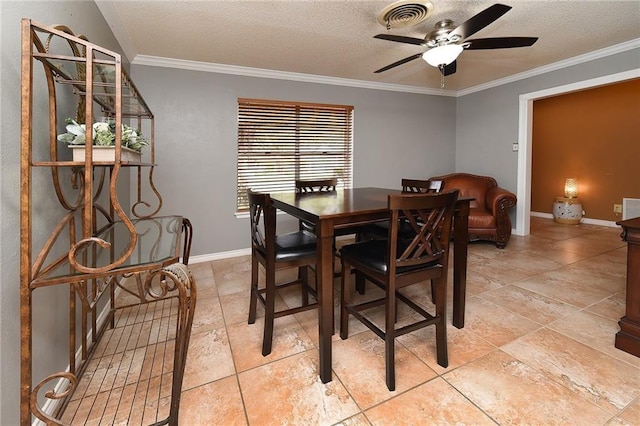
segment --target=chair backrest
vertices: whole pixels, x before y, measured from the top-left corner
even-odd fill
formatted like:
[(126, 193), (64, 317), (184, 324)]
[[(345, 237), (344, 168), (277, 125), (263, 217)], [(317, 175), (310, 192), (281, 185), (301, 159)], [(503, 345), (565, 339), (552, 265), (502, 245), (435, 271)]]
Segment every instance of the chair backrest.
[(295, 183), (296, 192), (301, 193), (314, 192), (318, 192), (335, 191), (337, 184), (337, 178), (329, 178), (331, 179), (311, 180), (296, 180)]
[[(437, 194), (421, 194), (405, 193), (388, 196), (388, 206), (391, 214), (388, 240), (389, 260), (389, 271), (394, 275), (396, 268), (415, 267), (439, 260), (445, 266), (448, 261), (448, 251), (454, 210), (459, 191), (454, 190)], [(415, 232), (415, 236), (410, 240), (406, 237), (399, 238), (400, 220), (408, 223)]]
[(444, 182), (440, 180), (426, 180), (408, 179), (402, 178), (402, 191), (406, 193), (440, 193), (444, 185)]
[(247, 192), (248, 196), (251, 230), (252, 247), (266, 254), (274, 249), (272, 242), (275, 240), (276, 228), (276, 212), (269, 194), (254, 192), (250, 189)]

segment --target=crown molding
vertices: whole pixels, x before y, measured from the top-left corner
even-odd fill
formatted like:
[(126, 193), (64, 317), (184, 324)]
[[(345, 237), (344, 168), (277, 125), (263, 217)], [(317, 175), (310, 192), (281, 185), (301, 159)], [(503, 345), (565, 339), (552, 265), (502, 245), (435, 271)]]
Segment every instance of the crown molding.
[(503, 85), (535, 76), (591, 61), (627, 51), (640, 47), (640, 38), (618, 44), (564, 60), (510, 76), (505, 78), (496, 80), (456, 92), (456, 97), (463, 96)]
[(459, 97), (543, 74), (631, 50), (640, 47), (640, 38), (629, 41), (598, 50), (524, 72), (459, 91), (424, 88), (413, 86), (392, 84), (308, 74), (288, 72), (257, 68), (211, 63), (136, 54), (131, 64), (172, 68), (215, 73), (303, 82), (344, 86), (360, 88), (442, 96)]
[(418, 87), (414, 86), (380, 83), (368, 81), (324, 76), (318, 75), (271, 70), (266, 69), (229, 65), (212, 63), (143, 55), (137, 55), (131, 64), (173, 68), (207, 72), (263, 78), (286, 80), (302, 82), (334, 85), (370, 89), (433, 95), (456, 96), (456, 92), (445, 90)]

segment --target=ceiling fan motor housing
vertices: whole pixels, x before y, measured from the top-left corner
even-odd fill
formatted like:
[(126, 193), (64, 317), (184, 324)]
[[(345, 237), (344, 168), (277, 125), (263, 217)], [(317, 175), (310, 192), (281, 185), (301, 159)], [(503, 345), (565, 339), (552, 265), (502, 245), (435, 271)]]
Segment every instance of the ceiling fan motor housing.
[(434, 29), (426, 35), (425, 40), (427, 46), (431, 48), (451, 42), (455, 43), (460, 40), (460, 36), (454, 35), (449, 39), (449, 34), (455, 27), (453, 21), (449, 19), (444, 19), (436, 23)]

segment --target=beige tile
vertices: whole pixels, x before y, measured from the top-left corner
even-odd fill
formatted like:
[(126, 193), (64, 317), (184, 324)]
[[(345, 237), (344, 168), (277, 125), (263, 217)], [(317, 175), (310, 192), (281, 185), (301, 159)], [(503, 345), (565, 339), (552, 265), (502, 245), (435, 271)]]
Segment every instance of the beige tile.
[(562, 280), (585, 285), (593, 289), (601, 290), (607, 292), (607, 296), (623, 291), (626, 287), (626, 280), (624, 277), (614, 276), (598, 270), (586, 269), (578, 265), (575, 264), (553, 271), (547, 273), (548, 276)]
[(462, 329), (458, 329), (448, 324), (447, 326), (448, 356), (449, 366), (444, 368), (437, 364), (436, 348), (435, 341), (435, 326), (430, 326), (399, 337), (398, 341), (413, 353), (438, 374), (442, 374), (458, 367), (464, 364), (484, 356), (490, 352), (496, 350), (495, 346), (486, 341), (466, 327)]
[(640, 394), (640, 369), (636, 368), (554, 331), (547, 329), (543, 329), (503, 346), (503, 350), (527, 365), (541, 372), (579, 395), (613, 414), (617, 413)]
[(636, 398), (636, 400), (627, 406), (627, 407), (618, 417), (629, 424), (638, 424), (640, 417), (640, 398)]
[(238, 426), (247, 425), (242, 398), (236, 375), (211, 382), (183, 392), (179, 414), (179, 425), (219, 425)]
[(237, 371), (241, 372), (286, 357), (306, 351), (315, 347), (308, 335), (292, 315), (275, 319), (272, 346), (272, 352), (266, 357), (262, 355), (264, 317), (258, 318), (254, 324), (249, 324), (245, 322), (233, 324), (227, 326), (234, 361)]
[[(224, 316), (225, 323), (229, 325), (241, 322), (247, 322), (249, 313), (250, 295), (248, 291), (246, 293), (242, 292), (237, 292), (220, 296), (220, 302)], [(258, 315), (263, 316), (264, 312), (261, 307), (258, 312)]]
[(190, 389), (221, 378), (235, 374), (232, 356), (226, 331), (223, 327), (222, 329), (213, 329), (191, 335), (184, 376), (183, 386), (183, 390)]
[(626, 311), (626, 299), (625, 292), (619, 292), (586, 308), (585, 310), (605, 317), (617, 321), (625, 315)]
[(512, 264), (508, 261), (504, 261), (501, 259), (489, 259), (484, 262), (470, 265), (467, 274), (467, 276), (471, 279), (472, 275), (477, 273), (495, 282), (505, 285), (525, 279), (535, 275), (535, 273)]
[(333, 347), (333, 367), (335, 374), (348, 390), (360, 407), (366, 409), (373, 406), (417, 385), (435, 377), (436, 373), (404, 347), (396, 342), (395, 349), (396, 375), (396, 390), (392, 392), (386, 387), (384, 341), (370, 331), (354, 335), (350, 335), (348, 339), (334, 342)]
[(366, 415), (373, 425), (445, 425), (449, 424), (464, 425), (496, 425), (491, 419), (462, 395), (457, 390), (440, 378), (436, 378), (366, 411)]
[(640, 358), (618, 349), (614, 347), (615, 335), (620, 329), (618, 325), (618, 321), (607, 318), (588, 311), (579, 311), (567, 318), (550, 324), (549, 328), (559, 332), (595, 349), (634, 366), (640, 369)]
[(214, 272), (214, 276), (219, 295), (225, 295), (236, 292), (243, 292), (248, 293), (250, 287), (251, 265), (250, 256), (243, 256), (236, 258), (219, 260), (212, 263)]
[(211, 295), (203, 297), (198, 297), (195, 310), (192, 328), (192, 332), (195, 333), (213, 329), (224, 329), (225, 324), (222, 309), (221, 309), (219, 297)]
[(445, 374), (443, 378), (499, 424), (529, 424), (550, 425), (603, 424), (612, 416), (607, 411), (582, 398), (577, 398), (572, 391), (517, 359), (501, 351), (495, 351), (484, 357)]
[(585, 281), (567, 281), (552, 275), (544, 273), (524, 280), (513, 284), (514, 285), (553, 299), (564, 302), (577, 307), (582, 308), (607, 298), (611, 294), (610, 290), (592, 285)]
[(359, 414), (357, 415), (349, 418), (339, 422), (334, 425), (335, 426), (371, 426), (371, 424), (364, 414)]
[(467, 298), (465, 317), (465, 328), (482, 337), (483, 339), (496, 346), (501, 346), (523, 335), (540, 328), (540, 324), (490, 302), (475, 296)]
[(475, 271), (471, 274), (468, 274), (466, 283), (467, 287), (467, 295), (477, 295), (483, 293), (487, 291), (496, 289), (501, 288), (504, 284), (496, 281)]
[(312, 350), (278, 360), (238, 374), (238, 378), (249, 423), (257, 425), (330, 425), (349, 418), (359, 413), (358, 407), (339, 380), (335, 379), (326, 384), (322, 384), (318, 376), (317, 351)]
[(486, 292), (478, 297), (494, 303), (508, 310), (515, 310), (520, 315), (541, 324), (547, 324), (575, 312), (578, 308), (568, 304), (513, 285), (509, 285), (498, 289)]

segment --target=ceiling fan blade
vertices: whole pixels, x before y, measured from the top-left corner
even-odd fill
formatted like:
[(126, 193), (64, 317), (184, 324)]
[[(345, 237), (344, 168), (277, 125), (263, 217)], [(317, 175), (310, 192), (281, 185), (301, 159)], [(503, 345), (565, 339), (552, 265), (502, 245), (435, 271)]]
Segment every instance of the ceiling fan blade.
[(452, 40), (452, 36), (457, 36), (461, 39), (465, 39), (487, 26), (499, 18), (511, 9), (511, 6), (500, 4), (495, 4), (482, 11), (469, 19), (450, 32), (447, 39)]
[(484, 38), (468, 40), (464, 42), (471, 44), (465, 49), (469, 50), (490, 49), (512, 48), (519, 47), (525, 47), (533, 45), (538, 39), (537, 37), (501, 37), (497, 38)]
[(423, 53), (419, 53), (414, 55), (413, 55), (393, 63), (382, 68), (378, 70), (374, 71), (374, 73), (380, 73), (388, 70), (395, 67), (411, 61), (421, 57)]
[(411, 44), (416, 45), (425, 45), (424, 39), (420, 39), (411, 37), (400, 36), (388, 34), (379, 34), (374, 36), (374, 38), (403, 43)]
[(456, 71), (457, 65), (457, 61), (453, 61), (448, 65), (443, 66), (445, 67), (440, 68), (440, 72), (445, 76), (447, 76), (455, 73)]

